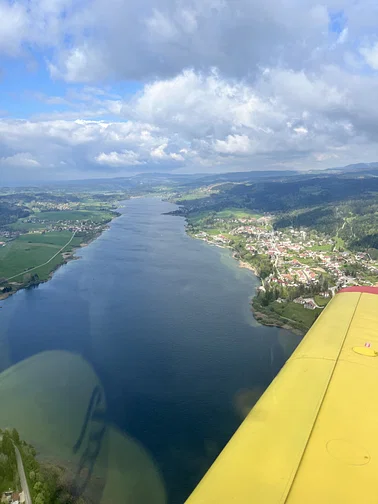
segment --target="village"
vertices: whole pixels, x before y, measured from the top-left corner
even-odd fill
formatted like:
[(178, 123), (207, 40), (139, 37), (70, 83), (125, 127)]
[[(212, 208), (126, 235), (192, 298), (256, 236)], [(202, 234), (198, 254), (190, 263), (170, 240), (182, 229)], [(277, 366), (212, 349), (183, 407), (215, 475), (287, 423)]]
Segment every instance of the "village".
[(59, 211), (74, 210), (80, 208), (80, 202), (75, 202), (69, 201), (71, 202), (58, 203), (54, 201), (43, 200), (41, 201), (34, 201), (29, 205), (31, 212), (46, 211)]
[(26, 223), (38, 224), (41, 226), (40, 229), (32, 230), (29, 231), (29, 234), (44, 234), (49, 232), (64, 231), (68, 231), (78, 233), (78, 232), (87, 233), (97, 233), (103, 231), (104, 225), (99, 223), (88, 220), (83, 221), (79, 220), (63, 220), (55, 222), (48, 221), (41, 219), (35, 218), (27, 219)]
[[(39, 235), (51, 232), (55, 232), (68, 231), (72, 233), (87, 233), (96, 234), (101, 232), (104, 228), (104, 224), (102, 224), (88, 220), (61, 220), (56, 222), (52, 222), (47, 220), (35, 218), (33, 217), (24, 221), (25, 227), (31, 224), (34, 225), (38, 225), (38, 229), (28, 229), (28, 235)], [(0, 247), (4, 247), (13, 240), (24, 234), (24, 230), (14, 230), (0, 229)]]
[[(235, 244), (241, 245), (251, 256), (264, 255), (270, 259), (272, 272), (265, 278), (259, 289), (263, 291), (267, 288), (284, 287), (288, 290), (302, 286), (308, 289), (318, 284), (322, 279), (322, 288), (320, 295), (325, 299), (331, 298), (339, 289), (349, 286), (358, 285), (375, 285), (378, 281), (378, 262), (373, 260), (367, 252), (352, 252), (337, 246), (334, 238), (318, 234), (312, 230), (290, 228), (283, 230), (274, 230), (273, 225), (274, 215), (265, 215), (258, 218), (246, 218), (214, 219), (214, 226), (225, 231), (217, 234), (212, 234), (211, 230), (204, 230), (194, 235), (213, 244), (234, 248)], [(312, 297), (299, 296), (292, 301), (310, 309), (321, 308)], [(278, 302), (285, 302), (285, 299), (279, 298)]]
[(3, 299), (23, 288), (33, 286), (49, 279), (52, 273), (62, 264), (72, 259), (74, 250), (78, 247), (83, 246), (101, 234), (106, 228), (108, 224), (117, 214), (114, 210), (114, 203), (87, 200), (81, 202), (81, 206), (75, 202), (64, 203), (44, 200), (40, 201), (34, 199), (25, 205), (20, 212), (16, 203), (3, 218), (4, 223), (0, 227), (0, 298)]

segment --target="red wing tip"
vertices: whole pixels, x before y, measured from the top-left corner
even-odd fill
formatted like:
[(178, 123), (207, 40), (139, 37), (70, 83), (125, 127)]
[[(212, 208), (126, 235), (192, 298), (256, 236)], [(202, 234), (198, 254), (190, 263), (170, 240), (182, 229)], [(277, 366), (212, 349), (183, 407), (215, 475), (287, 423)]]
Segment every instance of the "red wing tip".
[(360, 286), (354, 286), (352, 287), (348, 287), (340, 290), (338, 293), (356, 292), (363, 293), (378, 294), (378, 287)]

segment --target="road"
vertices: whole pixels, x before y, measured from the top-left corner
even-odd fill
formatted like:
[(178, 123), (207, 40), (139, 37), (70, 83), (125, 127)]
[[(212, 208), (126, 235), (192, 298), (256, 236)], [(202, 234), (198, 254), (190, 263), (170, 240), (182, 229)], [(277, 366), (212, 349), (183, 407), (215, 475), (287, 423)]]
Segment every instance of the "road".
[(24, 492), (25, 498), (25, 504), (32, 504), (32, 501), (27, 481), (24, 468), (23, 463), (20, 452), (17, 446), (15, 444), (14, 446), (16, 455), (18, 471), (19, 474), (22, 491)]
[[(346, 224), (347, 224), (347, 218), (345, 218), (343, 223), (342, 227), (338, 229), (335, 237), (337, 240), (339, 233), (339, 231), (344, 229)], [(335, 251), (337, 245), (335, 242), (335, 244), (332, 251)]]
[(277, 248), (276, 247), (275, 253), (276, 251), (275, 258), (274, 267), (276, 268), (277, 276), (280, 279), (282, 279), (281, 273), (279, 272), (278, 267), (278, 260), (279, 256), (278, 254), (279, 252)]
[(55, 254), (47, 261), (44, 263), (32, 268), (21, 272), (6, 279), (1, 282), (0, 283), (4, 283), (17, 277), (23, 274), (29, 273), (39, 268), (48, 264), (59, 254), (71, 243), (76, 233), (76, 231), (75, 231), (69, 241)]

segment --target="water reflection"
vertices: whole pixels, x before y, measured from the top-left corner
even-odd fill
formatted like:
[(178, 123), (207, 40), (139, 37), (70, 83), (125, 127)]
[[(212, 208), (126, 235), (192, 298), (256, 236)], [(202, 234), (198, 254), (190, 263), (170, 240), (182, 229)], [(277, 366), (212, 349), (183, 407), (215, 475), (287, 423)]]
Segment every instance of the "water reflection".
[(162, 214), (172, 209), (172, 205), (153, 200), (131, 200), (121, 211), (125, 214), (113, 222), (110, 229), (88, 247), (80, 251), (82, 258), (58, 270), (51, 281), (32, 290), (20, 292), (5, 301), (0, 315), (0, 400), (3, 407), (0, 413), (0, 427), (15, 426), (26, 441), (36, 446), (43, 459), (69, 468), (70, 478), (78, 494), (82, 492), (88, 501), (98, 503), (117, 502), (139, 504), (181, 504), (193, 489), (240, 423), (242, 416), (255, 400), (250, 393), (235, 397), (240, 390), (262, 391), (269, 384), (299, 340), (286, 331), (258, 326), (252, 318), (248, 301), (257, 282), (249, 271), (239, 269), (229, 253), (185, 236), (183, 220)]

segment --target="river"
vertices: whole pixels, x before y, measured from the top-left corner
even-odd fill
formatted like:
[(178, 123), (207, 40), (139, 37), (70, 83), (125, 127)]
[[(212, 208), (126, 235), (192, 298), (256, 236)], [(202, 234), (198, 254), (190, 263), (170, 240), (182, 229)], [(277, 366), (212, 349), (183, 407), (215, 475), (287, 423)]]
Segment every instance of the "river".
[(177, 207), (152, 197), (126, 201), (119, 210), (121, 214), (99, 238), (75, 254), (80, 258), (60, 268), (50, 281), (30, 290), (21, 291), (1, 303), (0, 318), (0, 426), (16, 426), (24, 438), (35, 445), (41, 458), (66, 466), (88, 499), (105, 504), (112, 502), (140, 504), (182, 504), (240, 423), (250, 407), (274, 377), (299, 341), (299, 337), (285, 330), (260, 326), (255, 322), (248, 304), (259, 281), (250, 271), (240, 268), (229, 252), (186, 236), (184, 219), (164, 214)]

